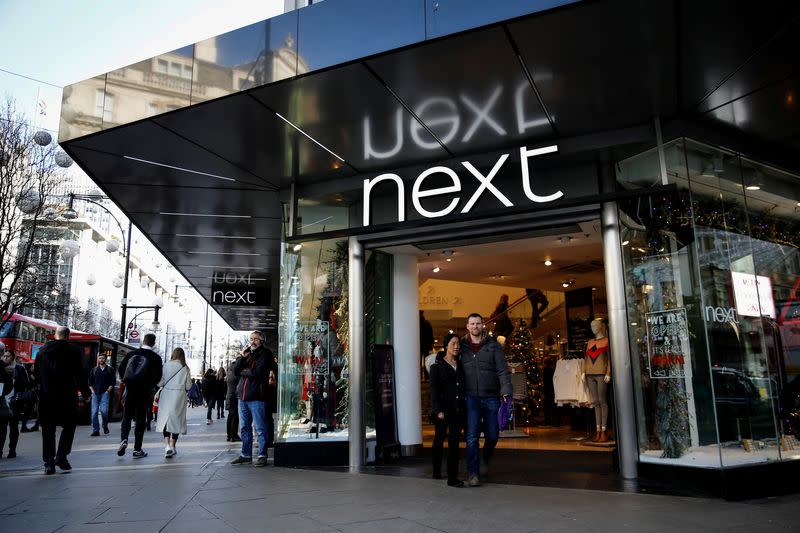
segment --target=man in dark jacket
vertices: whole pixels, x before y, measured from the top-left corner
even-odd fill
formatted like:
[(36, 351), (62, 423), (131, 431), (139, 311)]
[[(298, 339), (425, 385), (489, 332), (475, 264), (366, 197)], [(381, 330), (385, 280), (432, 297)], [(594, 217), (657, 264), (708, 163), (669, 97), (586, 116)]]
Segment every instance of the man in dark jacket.
[[(501, 346), (493, 339), (486, 335), (481, 315), (476, 313), (468, 315), (467, 326), (468, 334), (462, 339), (460, 359), (463, 364), (467, 411), (467, 460), (468, 484), (473, 487), (480, 485), (479, 470), (488, 471), (488, 465), (499, 436), (499, 429), (497, 415), (500, 405), (500, 395), (507, 402), (512, 393), (509, 368)], [(483, 450), (483, 470), (481, 466), (479, 456), (479, 436), (482, 428), (485, 438)]]
[[(135, 417), (135, 437), (133, 459), (146, 457), (148, 453), (141, 449), (145, 430), (148, 411), (152, 408), (152, 396), (155, 385), (160, 381), (162, 374), (162, 361), (160, 357), (154, 350), (156, 338), (154, 334), (149, 333), (144, 336), (141, 348), (132, 351), (127, 354), (119, 365), (119, 375), (125, 385), (125, 396), (121, 429), (121, 441), (117, 451), (117, 456), (124, 456), (128, 443), (128, 439), (132, 421)], [(130, 364), (131, 370), (127, 371)]]
[(100, 354), (97, 358), (97, 365), (89, 372), (89, 385), (92, 390), (91, 415), (92, 425), (93, 430), (90, 436), (94, 437), (100, 435), (99, 431), (100, 427), (98, 419), (98, 412), (102, 418), (104, 434), (108, 434), (109, 398), (113, 390), (116, 383), (115, 372), (111, 366), (106, 365), (106, 355)]
[(231, 463), (235, 465), (252, 463), (252, 455), (253, 435), (252, 427), (254, 423), (258, 434), (259, 454), (254, 466), (267, 466), (267, 428), (265, 398), (268, 384), (275, 383), (275, 376), (274, 359), (271, 351), (263, 347), (264, 337), (260, 331), (253, 331), (250, 335), (250, 345), (244, 348), (242, 354), (234, 368), (234, 373), (239, 379), (237, 387), (237, 394), (241, 431), (242, 447), (240, 456)]
[[(61, 326), (56, 329), (55, 340), (46, 343), (38, 352), (34, 367), (34, 374), (39, 387), (39, 419), (42, 436), (42, 455), (46, 475), (55, 474), (55, 465), (66, 472), (72, 469), (67, 457), (71, 451), (78, 414), (78, 390), (87, 399), (90, 395), (85, 373), (81, 363), (81, 355), (78, 348), (67, 342), (70, 332), (68, 328)], [(55, 444), (56, 426), (62, 427), (57, 450)]]

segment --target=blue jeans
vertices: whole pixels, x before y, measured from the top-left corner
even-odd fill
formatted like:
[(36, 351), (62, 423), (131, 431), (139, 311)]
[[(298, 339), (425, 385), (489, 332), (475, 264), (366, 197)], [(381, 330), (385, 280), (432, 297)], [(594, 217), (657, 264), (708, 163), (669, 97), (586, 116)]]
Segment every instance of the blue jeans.
[(252, 424), (255, 423), (256, 432), (258, 436), (259, 452), (259, 457), (267, 457), (267, 435), (266, 426), (265, 401), (247, 401), (239, 400), (238, 404), (241, 432), (242, 446), (241, 457), (252, 457), (253, 435)]
[(467, 395), (466, 399), (467, 417), (467, 430), (466, 434), (467, 444), (467, 470), (469, 475), (479, 475), (479, 437), (482, 429), (484, 434), (483, 461), (488, 464), (499, 437), (499, 429), (497, 416), (501, 400), (497, 397), (482, 397)]
[(98, 411), (102, 415), (103, 421), (103, 427), (105, 431), (108, 425), (109, 395), (108, 391), (102, 393), (93, 393), (91, 399), (91, 416), (93, 432), (98, 433), (100, 427), (98, 419)]

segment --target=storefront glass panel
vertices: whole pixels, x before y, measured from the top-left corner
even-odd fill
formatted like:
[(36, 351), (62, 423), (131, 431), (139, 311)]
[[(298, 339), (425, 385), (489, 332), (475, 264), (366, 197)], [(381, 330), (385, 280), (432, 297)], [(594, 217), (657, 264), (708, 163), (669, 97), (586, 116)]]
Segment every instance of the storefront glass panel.
[[(641, 460), (701, 467), (730, 467), (797, 457), (797, 360), (793, 331), (800, 315), (795, 300), (798, 295), (798, 178), (780, 171), (693, 141), (680, 139), (665, 145), (666, 183), (678, 185), (674, 192), (619, 202), (627, 288), (629, 325), (634, 372)], [(656, 149), (621, 162), (617, 179), (625, 189), (663, 185)]]
[(279, 368), (278, 443), (348, 441), (348, 340), (348, 241), (343, 239), (305, 242), (302, 246), (284, 245), (281, 264), (279, 344)]

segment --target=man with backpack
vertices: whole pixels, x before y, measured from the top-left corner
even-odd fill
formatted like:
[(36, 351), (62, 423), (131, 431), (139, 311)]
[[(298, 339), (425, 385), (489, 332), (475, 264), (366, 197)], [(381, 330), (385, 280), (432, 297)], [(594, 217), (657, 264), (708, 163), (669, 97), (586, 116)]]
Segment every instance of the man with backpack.
[(117, 456), (124, 456), (128, 444), (128, 440), (132, 419), (135, 419), (135, 438), (133, 455), (134, 459), (146, 457), (147, 453), (141, 448), (146, 425), (147, 415), (151, 408), (153, 389), (160, 380), (162, 375), (162, 360), (154, 350), (156, 339), (155, 334), (149, 333), (144, 336), (141, 348), (132, 351), (127, 354), (119, 365), (119, 374), (126, 388), (121, 427), (121, 441), (117, 451)]

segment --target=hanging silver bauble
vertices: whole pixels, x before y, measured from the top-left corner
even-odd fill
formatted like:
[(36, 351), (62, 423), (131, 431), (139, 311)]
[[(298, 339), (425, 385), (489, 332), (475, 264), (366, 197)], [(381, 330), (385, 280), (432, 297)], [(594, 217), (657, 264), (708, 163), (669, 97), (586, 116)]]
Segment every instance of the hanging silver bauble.
[(176, 280), (175, 276), (171, 276), (169, 279), (170, 283), (174, 283)]
[(115, 240), (111, 239), (110, 239), (106, 241), (106, 245), (105, 247), (107, 252), (112, 253), (113, 253), (119, 250), (119, 242)]
[(73, 257), (77, 255), (80, 247), (78, 242), (71, 239), (67, 239), (61, 243), (59, 248), (59, 252), (63, 258), (68, 259)]
[(96, 278), (94, 274), (95, 273), (89, 273), (87, 276), (86, 281), (87, 285), (92, 286), (96, 284)]
[(149, 284), (149, 280), (147, 276), (144, 276), (140, 281), (140, 286), (143, 288), (147, 288), (148, 284)]
[(102, 297), (98, 299), (98, 301), (100, 304), (104, 304), (105, 303), (105, 299)]
[(54, 161), (59, 167), (66, 168), (70, 167), (73, 163), (72, 159), (66, 152), (62, 151), (58, 151), (54, 156)]
[(41, 146), (48, 146), (52, 141), (52, 137), (50, 133), (44, 130), (40, 130), (35, 133), (33, 137), (35, 143)]
[(112, 282), (113, 287), (118, 288), (122, 287), (122, 286), (124, 282), (122, 278), (117, 277), (113, 279)]
[(41, 197), (37, 189), (31, 187), (22, 192), (18, 195), (16, 203), (18, 208), (25, 214), (31, 214), (37, 211), (41, 205)]

